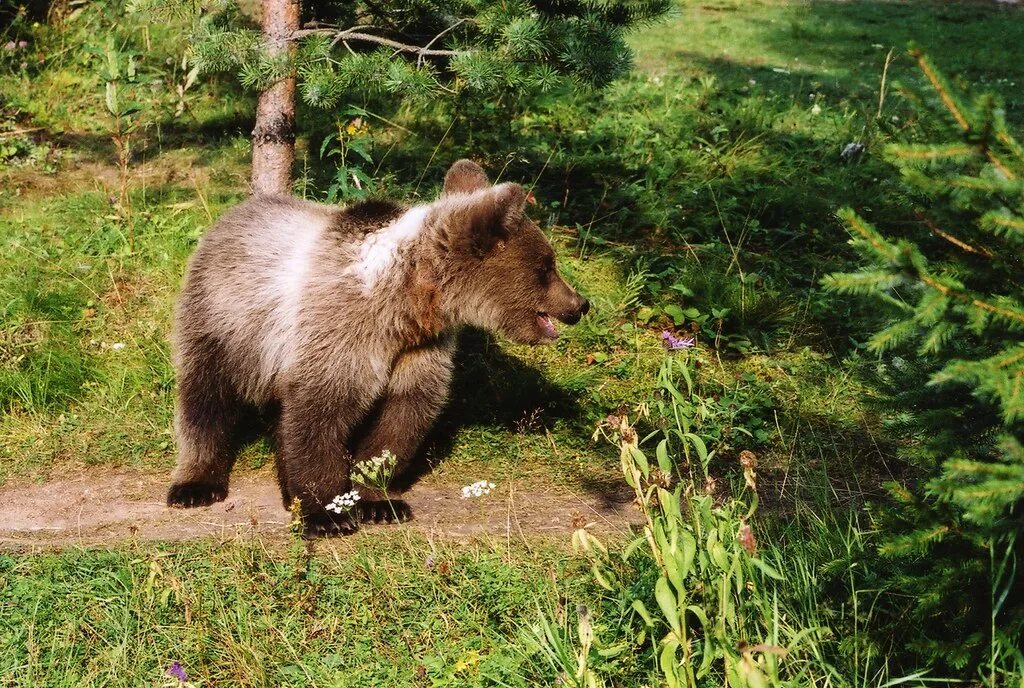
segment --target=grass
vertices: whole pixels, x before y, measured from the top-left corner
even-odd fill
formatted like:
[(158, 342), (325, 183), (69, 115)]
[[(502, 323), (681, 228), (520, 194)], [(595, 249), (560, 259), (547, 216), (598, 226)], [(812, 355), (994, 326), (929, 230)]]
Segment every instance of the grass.
[[(795, 581), (822, 576), (821, 561), (857, 566), (828, 533), (880, 492), (880, 482), (913, 473), (893, 458), (868, 376), (874, 362), (863, 350), (864, 306), (823, 293), (818, 279), (853, 262), (834, 209), (849, 204), (873, 221), (899, 226), (913, 211), (880, 151), (893, 139), (926, 140), (934, 124), (919, 115), (921, 81), (902, 49), (912, 38), (951, 75), (999, 93), (1013, 122), (1024, 112), (1024, 24), (1017, 9), (980, 2), (681, 2), (672, 18), (636, 33), (637, 73), (599, 94), (559, 94), (502, 118), (373, 101), (362, 103), (401, 127), (369, 117), (370, 146), (381, 191), (402, 198), (433, 198), (447, 162), (465, 154), (479, 157), (504, 178), (537, 183), (537, 218), (548, 229), (564, 271), (596, 307), (554, 347), (528, 350), (474, 332), (464, 335), (452, 400), (428, 453), (438, 464), (428, 480), (460, 484), (466, 475), (599, 490), (618, 478), (618, 453), (590, 440), (595, 425), (609, 414), (657, 405), (662, 328), (696, 334), (695, 370), (702, 434), (718, 455), (710, 469), (726, 481), (738, 479), (737, 455), (745, 448), (759, 453), (765, 532), (778, 532)], [(252, 99), (223, 77), (206, 80), (186, 92), (183, 116), (172, 88), (150, 89), (132, 168), (135, 250), (128, 250), (124, 220), (109, 200), (118, 187), (100, 81), (81, 47), (106, 30), (144, 53), (143, 72), (167, 85), (181, 80), (170, 28), (146, 27), (97, 2), (59, 31), (43, 26), (34, 34), (41, 45), (62, 45), (28, 68), (0, 57), (0, 132), (28, 129), (0, 158), (0, 263), (0, 484), (36, 480), (92, 466), (165, 473), (173, 466), (173, 378), (166, 335), (185, 260), (208, 223), (245, 194)], [(119, 545), (113, 549), (9, 554), (0, 559), (0, 673), (14, 685), (129, 685), (158, 682), (170, 661), (181, 660), (198, 685), (537, 685), (554, 677), (525, 634), (537, 606), (558, 609), (561, 597), (592, 602), (609, 634), (627, 613), (580, 575), (584, 564), (557, 547), (534, 543), (503, 551), (488, 543), (426, 542), (400, 532), (346, 540), (309, 559), (301, 550), (275, 551), (257, 541)], [(850, 609), (822, 609), (838, 598), (807, 587), (787, 603), (809, 628), (828, 626)], [(307, 154), (301, 182), (311, 197), (324, 193), (333, 171)], [(334, 124), (334, 113), (303, 112), (309, 152)], [(238, 470), (262, 470), (270, 457), (259, 445), (246, 453)], [(641, 684), (645, 668), (614, 660), (605, 669)], [(839, 151), (855, 140), (867, 145), (862, 158), (844, 161)], [(891, 47), (886, 97), (879, 103), (882, 70)], [(867, 673), (849, 684), (883, 683)], [(847, 543), (864, 534), (851, 527)]]
[(522, 621), (533, 610), (556, 605), (560, 594), (583, 600), (591, 597), (578, 583), (578, 565), (565, 559), (560, 549), (538, 543), (529, 549), (482, 543), (469, 547), (424, 541), (401, 531), (371, 538), (360, 536), (323, 548), (312, 558), (301, 543), (273, 550), (258, 540), (157, 546), (131, 545), (114, 551), (78, 550), (28, 556), (0, 555), (0, 674), (9, 686), (123, 686), (160, 685), (171, 662), (180, 661), (194, 685), (279, 686), (536, 685), (540, 664)]

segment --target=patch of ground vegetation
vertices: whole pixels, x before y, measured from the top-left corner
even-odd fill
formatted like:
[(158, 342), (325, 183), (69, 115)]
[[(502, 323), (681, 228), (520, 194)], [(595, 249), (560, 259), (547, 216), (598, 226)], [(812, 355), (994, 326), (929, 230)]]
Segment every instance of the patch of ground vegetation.
[(421, 540), (407, 533), (377, 534), (334, 543), (312, 558), (302, 544), (274, 551), (255, 538), (224, 547), (213, 543), (123, 547), (113, 551), (94, 550), (25, 556), (0, 555), (0, 575), (4, 580), (0, 646), (5, 683), (28, 686), (106, 686), (163, 685), (168, 667), (179, 661), (192, 685), (278, 686), (533, 685), (544, 683), (542, 662), (521, 623), (524, 615), (557, 604), (565, 593), (580, 601), (594, 597), (579, 584), (581, 568), (556, 547), (536, 542), (530, 549), (492, 541), (469, 548)]
[[(552, 237), (564, 272), (594, 303), (593, 312), (552, 347), (528, 349), (473, 332), (465, 334), (452, 401), (427, 452), (437, 465), (426, 480), (457, 484), (466, 477), (560, 483), (599, 491), (620, 481), (619, 453), (592, 435), (608, 416), (639, 418), (641, 435), (664, 429), (663, 331), (695, 342), (688, 355), (696, 429), (713, 455), (706, 468), (730, 493), (742, 490), (741, 452), (758, 456), (761, 506), (756, 527), (766, 553), (788, 580), (823, 581), (773, 596), (806, 628), (825, 629), (814, 641), (836, 670), (802, 677), (813, 683), (878, 684), (916, 668), (900, 648), (863, 630), (881, 593), (851, 584), (871, 535), (863, 505), (884, 498), (882, 482), (912, 480), (918, 467), (902, 458), (878, 411), (877, 357), (865, 347), (873, 309), (862, 300), (824, 292), (820, 278), (858, 265), (835, 210), (849, 205), (875, 224), (900, 227), (914, 221), (914, 203), (881, 151), (893, 140), (927, 140), (940, 127), (921, 113), (923, 80), (904, 48), (913, 39), (964, 84), (977, 84), (1000, 95), (1009, 122), (1024, 122), (1024, 22), (1016, 8), (978, 2), (720, 2), (681, 2), (674, 16), (633, 36), (638, 70), (600, 94), (553, 93), (528, 102), (501, 98), (409, 107), (381, 96), (359, 95), (344, 111), (303, 111), (297, 193), (317, 199), (379, 194), (414, 201), (434, 198), (447, 163), (466, 155), (482, 161), (494, 177), (531, 185), (539, 203), (530, 211)], [(113, 2), (77, 9), (58, 26), (13, 25), (14, 46), (0, 60), (0, 244), (0, 481), (33, 480), (98, 464), (167, 473), (173, 464), (173, 378), (166, 335), (185, 260), (208, 223), (245, 195), (253, 98), (226, 76), (188, 80), (174, 26), (152, 26)], [(181, 544), (7, 556), (0, 560), (1, 673), (21, 685), (123, 685), (157, 681), (166, 664), (183, 661), (195, 685), (534, 685), (552, 683), (562, 670), (530, 635), (539, 609), (558, 614), (567, 648), (583, 631), (562, 600), (589, 604), (604, 638), (629, 625), (629, 595), (600, 590), (566, 551), (423, 542), (400, 535), (355, 539), (316, 555), (266, 551), (258, 542)], [(121, 85), (143, 107), (134, 118), (126, 204), (115, 152), (116, 125), (104, 105), (103, 60), (108, 50), (135, 55), (137, 78)], [(610, 653), (598, 673), (620, 685), (649, 685), (653, 671)], [(652, 580), (652, 567), (625, 563), (618, 573), (637, 591)], [(270, 457), (260, 444), (246, 452), (238, 470), (259, 469)], [(632, 626), (626, 647), (650, 649), (655, 637)], [(114, 35), (113, 49), (96, 37)]]

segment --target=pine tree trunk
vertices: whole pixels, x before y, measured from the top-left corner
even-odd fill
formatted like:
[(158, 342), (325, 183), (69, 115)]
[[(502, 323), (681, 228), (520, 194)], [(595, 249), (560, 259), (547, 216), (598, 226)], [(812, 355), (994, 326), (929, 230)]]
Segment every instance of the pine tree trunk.
[[(291, 189), (291, 174), (294, 157), (294, 142), (296, 78), (291, 76), (277, 82), (259, 95), (253, 137), (251, 190), (254, 194), (269, 193), (289, 193)], [(290, 37), (299, 27), (299, 0), (262, 0), (262, 29), (266, 48), (272, 55), (287, 53), (292, 50)]]

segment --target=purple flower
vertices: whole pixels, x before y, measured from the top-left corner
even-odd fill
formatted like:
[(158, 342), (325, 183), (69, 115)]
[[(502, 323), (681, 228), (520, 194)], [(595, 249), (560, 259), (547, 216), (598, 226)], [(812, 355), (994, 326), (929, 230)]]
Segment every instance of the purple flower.
[(21, 40), (17, 43), (17, 47), (20, 49), (25, 49), (28, 45), (27, 41), (23, 40)]
[(685, 338), (677, 337), (667, 330), (665, 330), (660, 334), (665, 348), (670, 351), (691, 348), (695, 345), (695, 337)]
[(166, 670), (166, 675), (176, 678), (179, 682), (184, 683), (187, 681), (187, 674), (179, 661), (174, 661)]
[(426, 558), (424, 563), (426, 568), (429, 570), (433, 570), (435, 566), (435, 561), (433, 555), (428, 555)]

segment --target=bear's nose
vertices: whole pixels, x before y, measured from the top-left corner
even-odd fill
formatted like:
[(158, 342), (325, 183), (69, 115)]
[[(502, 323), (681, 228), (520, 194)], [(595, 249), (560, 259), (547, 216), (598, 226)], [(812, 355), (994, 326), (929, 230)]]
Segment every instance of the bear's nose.
[(590, 303), (588, 299), (582, 297), (582, 303), (580, 309), (581, 315), (585, 315), (589, 312), (590, 308)]

